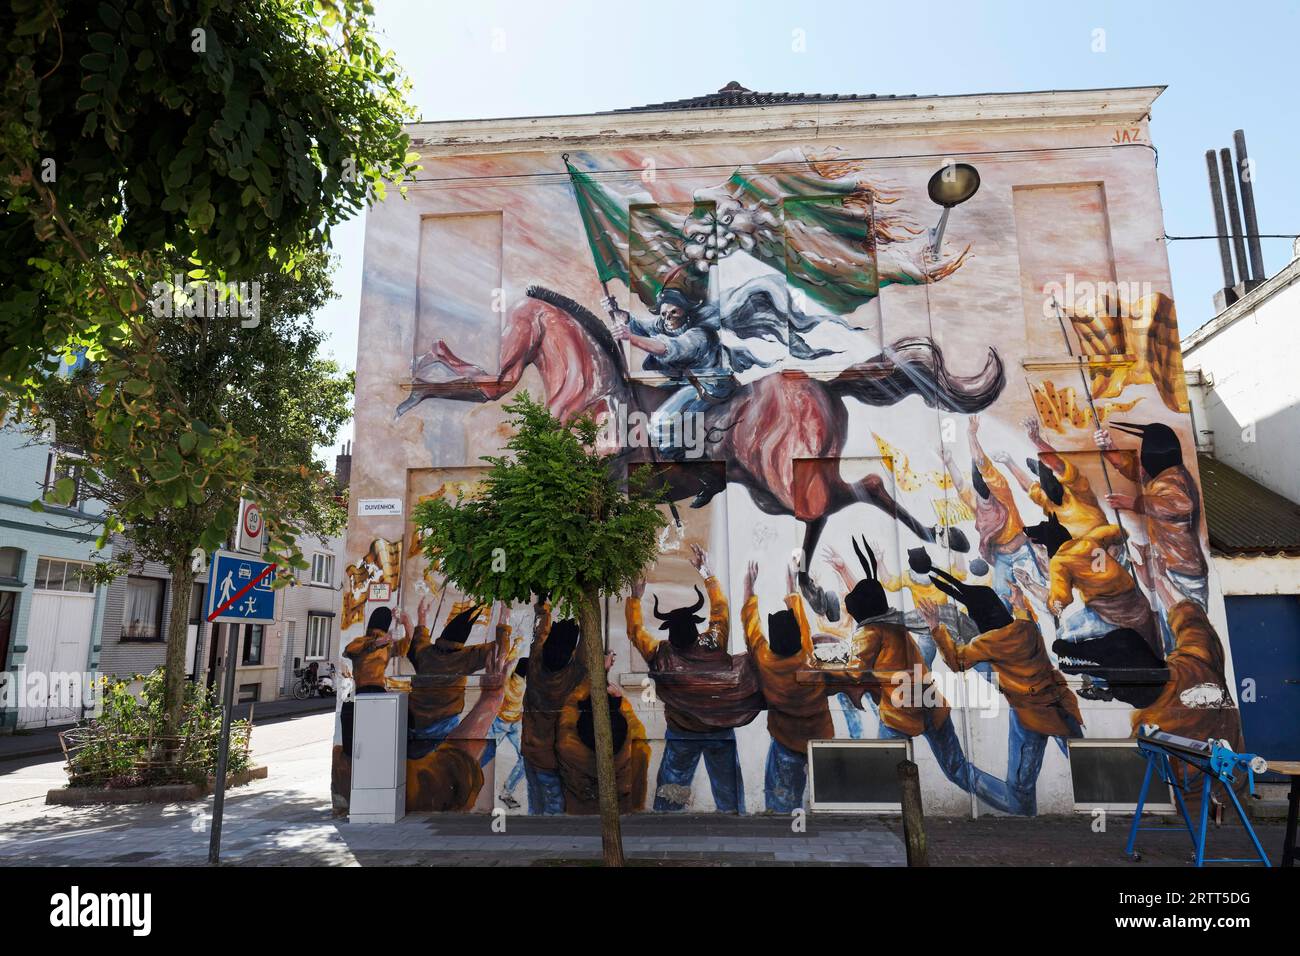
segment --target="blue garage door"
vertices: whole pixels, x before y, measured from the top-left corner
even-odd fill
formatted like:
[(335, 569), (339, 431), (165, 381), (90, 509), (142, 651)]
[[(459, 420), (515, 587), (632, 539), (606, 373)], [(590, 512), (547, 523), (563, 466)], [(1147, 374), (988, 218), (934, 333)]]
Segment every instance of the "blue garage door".
[(1255, 701), (1240, 700), (1246, 749), (1272, 760), (1300, 760), (1300, 595), (1270, 595), (1266, 596), (1230, 596), (1225, 598), (1231, 652), (1239, 695), (1243, 693), (1243, 682), (1254, 680)]

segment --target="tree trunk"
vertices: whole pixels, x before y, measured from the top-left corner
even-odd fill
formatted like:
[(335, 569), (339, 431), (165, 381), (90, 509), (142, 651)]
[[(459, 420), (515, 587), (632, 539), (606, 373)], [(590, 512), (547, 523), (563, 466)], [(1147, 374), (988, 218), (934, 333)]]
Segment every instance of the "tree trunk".
[(168, 736), (176, 735), (180, 727), (184, 701), (186, 670), (185, 654), (192, 593), (195, 576), (189, 553), (182, 549), (171, 567), (172, 602), (168, 621), (164, 684), (164, 733)]
[(605, 651), (601, 630), (598, 606), (598, 591), (594, 588), (585, 588), (579, 607), (579, 621), (591, 695), (604, 865), (619, 867), (624, 866), (617, 788), (615, 776), (612, 731), (609, 709), (605, 706), (607, 679), (604, 663)]

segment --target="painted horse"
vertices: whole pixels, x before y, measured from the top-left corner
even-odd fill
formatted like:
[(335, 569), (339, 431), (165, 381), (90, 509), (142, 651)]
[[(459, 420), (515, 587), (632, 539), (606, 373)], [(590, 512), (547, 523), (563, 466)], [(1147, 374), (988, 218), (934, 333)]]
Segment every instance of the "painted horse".
[[(839, 461), (848, 431), (847, 398), (875, 406), (889, 406), (917, 394), (931, 407), (967, 415), (987, 408), (1001, 392), (1006, 380), (1000, 356), (991, 347), (983, 368), (973, 376), (955, 376), (946, 369), (941, 348), (926, 337), (898, 339), (882, 353), (823, 381), (798, 370), (783, 370), (741, 385), (730, 398), (711, 407), (705, 417), (706, 450), (701, 460), (725, 462), (725, 470), (660, 465), (670, 501), (693, 498), (692, 507), (701, 507), (728, 483), (745, 485), (758, 508), (771, 515), (791, 515), (805, 523), (805, 569), (829, 516), (859, 500), (880, 508), (926, 542), (938, 541), (943, 529), (924, 526), (891, 496), (882, 478), (873, 474), (851, 485), (840, 476)], [(532, 365), (541, 377), (547, 407), (562, 421), (587, 412), (600, 420), (621, 406), (648, 416), (674, 391), (630, 375), (624, 355), (607, 325), (581, 304), (552, 290), (532, 285), (507, 314), (500, 350), (500, 373), (490, 373), (457, 357), (441, 339), (414, 361), (410, 394), (396, 409), (397, 418), (429, 398), (483, 403), (499, 400), (518, 385), (526, 368)], [(801, 586), (818, 611), (824, 599), (805, 572), (800, 575)], [(654, 449), (626, 449), (625, 460), (652, 461)], [(948, 544), (957, 551), (969, 548), (959, 529), (948, 530)]]

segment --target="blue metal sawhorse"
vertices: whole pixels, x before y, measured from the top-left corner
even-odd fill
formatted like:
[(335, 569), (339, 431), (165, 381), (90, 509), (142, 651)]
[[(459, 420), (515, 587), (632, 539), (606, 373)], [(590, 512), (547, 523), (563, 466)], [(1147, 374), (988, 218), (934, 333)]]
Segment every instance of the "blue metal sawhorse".
[[(1262, 862), (1267, 868), (1271, 865), (1232, 787), (1235, 770), (1240, 766), (1248, 775), (1250, 793), (1254, 794), (1254, 774), (1256, 765), (1263, 762), (1253, 755), (1235, 753), (1223, 744), (1213, 741), (1197, 741), (1156, 731), (1149, 734), (1139, 730), (1137, 741), (1139, 749), (1148, 762), (1125, 852), (1130, 858), (1134, 857), (1138, 830), (1167, 830), (1163, 827), (1140, 827), (1141, 814), (1153, 779), (1157, 776), (1172, 789), (1176, 804), (1191, 838), (1195, 853), (1195, 866), (1199, 868), (1208, 862)], [(1205, 858), (1209, 806), (1213, 784), (1216, 780), (1222, 784), (1257, 852), (1259, 858)], [(1170, 758), (1171, 754), (1202, 774), (1199, 828), (1194, 827), (1182, 795), (1189, 788), (1174, 772)]]

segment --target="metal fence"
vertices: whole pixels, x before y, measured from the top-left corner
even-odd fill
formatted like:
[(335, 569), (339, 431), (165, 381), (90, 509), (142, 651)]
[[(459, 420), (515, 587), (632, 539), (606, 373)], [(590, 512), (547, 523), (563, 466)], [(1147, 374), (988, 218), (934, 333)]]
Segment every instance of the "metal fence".
[[(115, 788), (205, 782), (214, 771), (221, 733), (218, 727), (181, 736), (147, 735), (128, 735), (91, 722), (60, 732), (59, 737), (65, 759), (69, 786)], [(238, 773), (251, 765), (251, 721), (239, 721), (231, 726), (229, 774)]]

